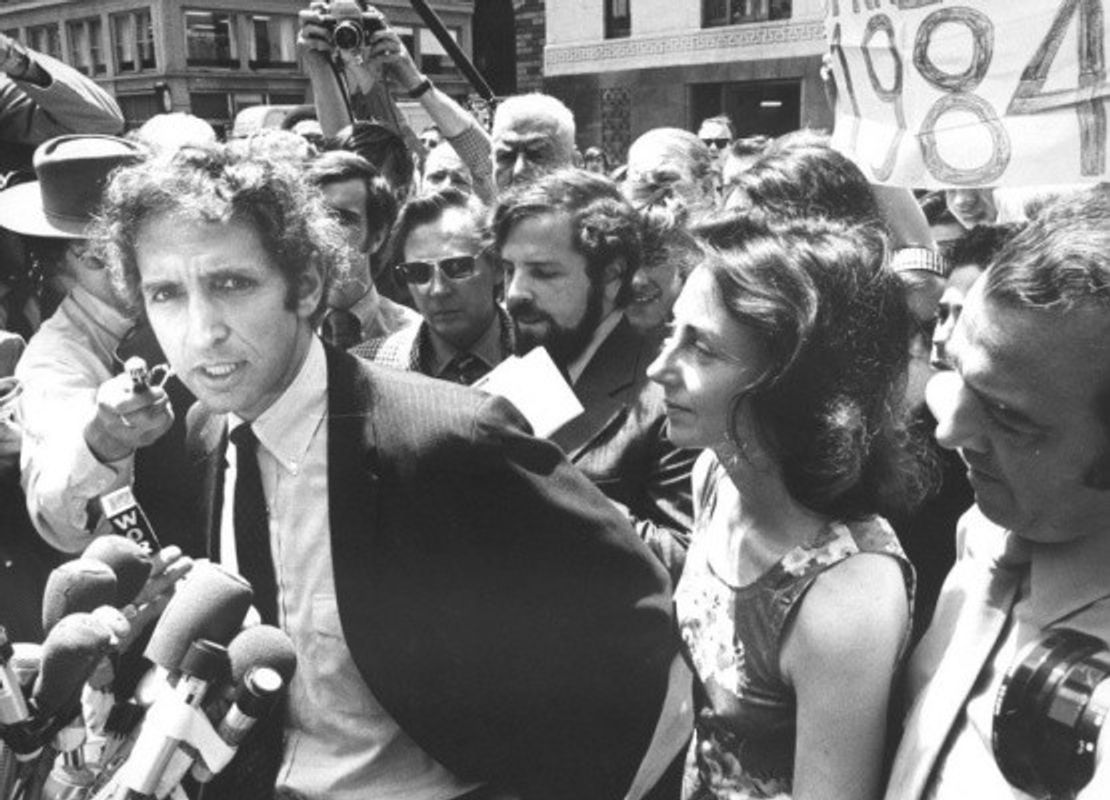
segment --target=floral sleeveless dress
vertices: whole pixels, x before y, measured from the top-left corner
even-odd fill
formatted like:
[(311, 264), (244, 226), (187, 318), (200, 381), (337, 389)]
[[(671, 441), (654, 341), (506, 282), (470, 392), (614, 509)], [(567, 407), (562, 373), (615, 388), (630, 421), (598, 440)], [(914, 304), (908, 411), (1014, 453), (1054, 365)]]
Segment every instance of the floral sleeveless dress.
[(795, 695), (778, 670), (784, 631), (809, 587), (821, 572), (860, 552), (888, 553), (901, 564), (912, 608), (913, 571), (888, 523), (879, 517), (847, 524), (833, 523), (813, 545), (795, 548), (750, 585), (735, 586), (716, 573), (708, 557), (711, 541), (728, 519), (727, 501), (718, 509), (718, 488), (728, 479), (722, 466), (713, 460), (699, 500), (693, 538), (675, 598), (680, 633), (704, 693), (695, 724), (695, 734), (687, 764), (682, 796), (688, 800), (746, 800), (750, 798), (787, 798), (791, 797), (795, 738)]

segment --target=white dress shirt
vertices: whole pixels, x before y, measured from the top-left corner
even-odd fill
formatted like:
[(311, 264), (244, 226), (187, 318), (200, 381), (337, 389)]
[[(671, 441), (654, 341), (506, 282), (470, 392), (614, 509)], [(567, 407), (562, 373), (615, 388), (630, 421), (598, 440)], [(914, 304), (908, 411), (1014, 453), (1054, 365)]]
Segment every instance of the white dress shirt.
[[(271, 551), (276, 574), (280, 627), (291, 637), (298, 656), (298, 666), (290, 687), (285, 752), (277, 784), (309, 797), (348, 800), (370, 796), (413, 800), (443, 800), (459, 796), (477, 785), (463, 783), (419, 748), (378, 703), (359, 673), (346, 644), (337, 608), (329, 521), (327, 459), (327, 371), (323, 345), (314, 337), (306, 359), (290, 387), (254, 421), (261, 477), (269, 513)], [(235, 570), (234, 513), (235, 450), (229, 445), (221, 523), (220, 556), (223, 565)], [(244, 422), (231, 414), (228, 427), (232, 430)]]

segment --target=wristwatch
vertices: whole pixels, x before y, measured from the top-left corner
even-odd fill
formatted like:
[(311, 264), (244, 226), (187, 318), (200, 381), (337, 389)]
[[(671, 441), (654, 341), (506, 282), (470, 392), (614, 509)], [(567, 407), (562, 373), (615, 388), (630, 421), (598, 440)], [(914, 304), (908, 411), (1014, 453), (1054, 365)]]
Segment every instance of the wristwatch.
[(407, 94), (410, 99), (418, 99), (432, 89), (433, 85), (429, 78), (424, 77), (422, 81), (414, 88), (408, 91)]

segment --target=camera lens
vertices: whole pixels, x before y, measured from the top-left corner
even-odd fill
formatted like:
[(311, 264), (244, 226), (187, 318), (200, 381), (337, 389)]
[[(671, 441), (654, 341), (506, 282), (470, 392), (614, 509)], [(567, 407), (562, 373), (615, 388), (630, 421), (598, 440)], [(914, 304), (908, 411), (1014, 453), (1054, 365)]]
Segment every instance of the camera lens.
[(361, 25), (357, 22), (350, 20), (342, 20), (336, 24), (334, 32), (334, 41), (337, 48), (343, 50), (351, 50), (360, 48), (363, 43), (363, 33)]
[(1092, 777), (1099, 733), (1107, 712), (1106, 690), (1101, 686), (1110, 674), (1110, 663), (1105, 645), (1097, 638), (1069, 629), (1055, 629), (1026, 647), (1006, 674), (996, 701), (993, 724), (992, 743), (996, 762), (1009, 784), (1032, 794), (1068, 795), (1081, 789)]

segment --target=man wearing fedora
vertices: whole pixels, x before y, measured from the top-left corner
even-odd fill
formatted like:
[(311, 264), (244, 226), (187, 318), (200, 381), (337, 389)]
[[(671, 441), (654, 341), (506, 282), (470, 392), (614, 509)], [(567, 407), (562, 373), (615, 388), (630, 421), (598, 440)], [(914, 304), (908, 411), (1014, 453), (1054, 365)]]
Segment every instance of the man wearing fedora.
[(35, 241), (36, 252), (52, 257), (45, 268), (66, 293), (59, 307), (31, 339), (14, 373), (23, 386), (22, 418), (23, 442), (21, 457), (22, 481), (32, 522), (46, 542), (65, 552), (80, 552), (94, 534), (106, 532), (110, 523), (99, 514), (97, 498), (134, 481), (136, 450), (154, 442), (172, 427), (173, 413), (164, 387), (136, 388), (129, 377), (120, 373), (119, 344), (136, 325), (114, 293), (107, 270), (86, 254), (86, 230), (99, 204), (108, 175), (118, 167), (140, 161), (144, 154), (137, 144), (116, 137), (101, 135), (71, 135), (54, 138), (37, 147), (33, 159), (37, 180), (0, 191), (0, 225)]
[(0, 173), (30, 165), (31, 148), (52, 137), (79, 132), (103, 134), (117, 134), (122, 130), (124, 121), (120, 110), (114, 99), (93, 81), (58, 60), (29, 50), (7, 35), (0, 33), (0, 145)]

